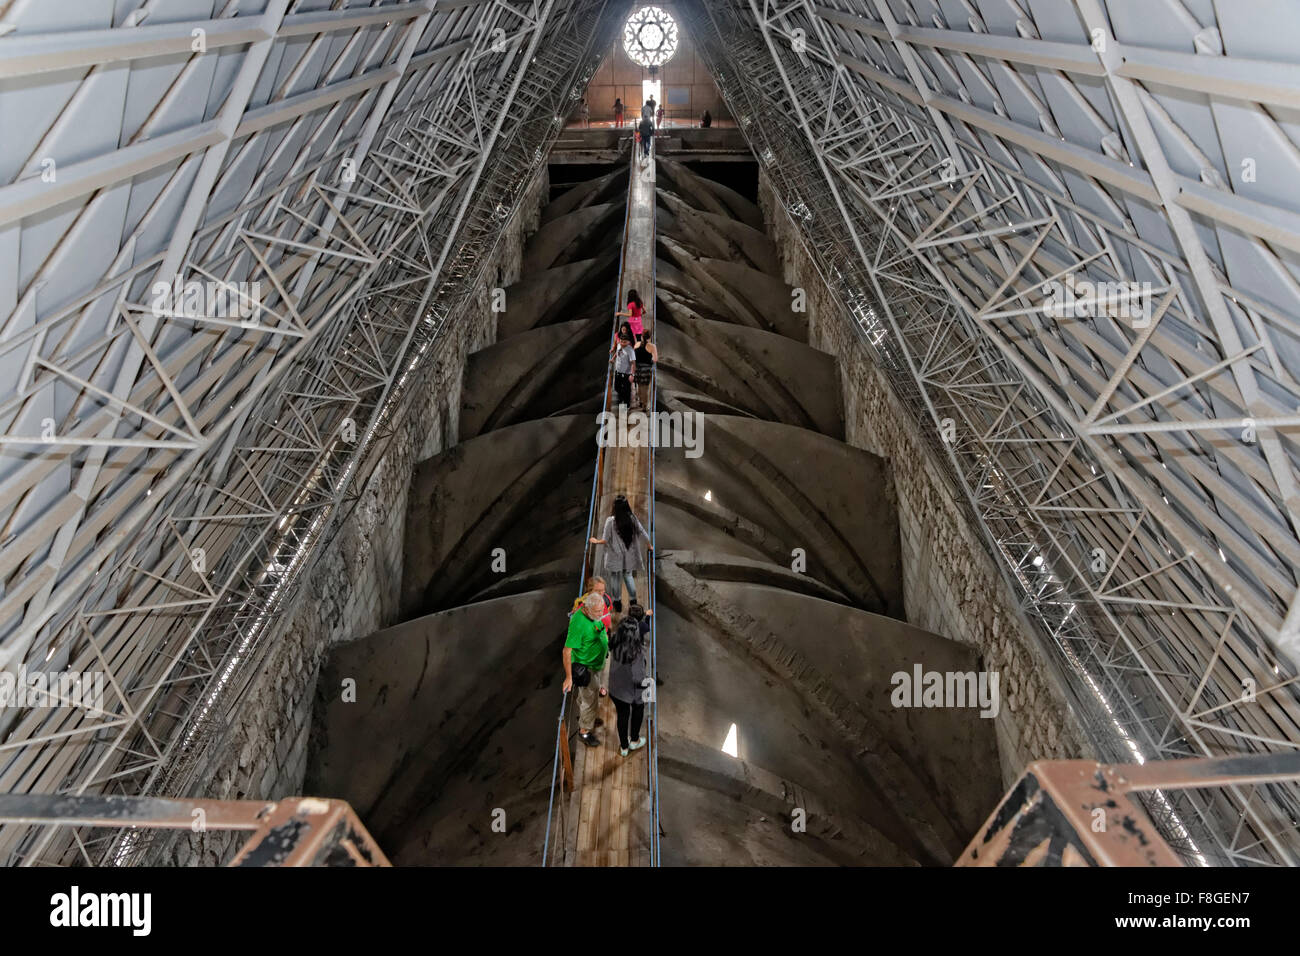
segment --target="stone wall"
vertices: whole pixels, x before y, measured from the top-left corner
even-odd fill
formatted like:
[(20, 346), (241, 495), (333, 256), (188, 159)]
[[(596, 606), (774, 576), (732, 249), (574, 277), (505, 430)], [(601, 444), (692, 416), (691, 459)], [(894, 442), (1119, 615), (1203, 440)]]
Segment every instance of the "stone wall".
[[(518, 278), (524, 243), (537, 228), (541, 211), (549, 197), (549, 174), (544, 166), (486, 266), (483, 285), (447, 334), (422, 380), (406, 398), (405, 412), (396, 416), (396, 432), (390, 439), (352, 511), (298, 587), (286, 624), (279, 630), (239, 712), (239, 722), (226, 737), (213, 765), (216, 769), (200, 796), (217, 799), (273, 799), (300, 794), (305, 771), (313, 697), (320, 666), (330, 646), (364, 636), (396, 622), (402, 572), (404, 528), (410, 479), (416, 463), (456, 443), (462, 379), (467, 355), (496, 341), (496, 316), (490, 309), (492, 287), (508, 285)], [(219, 864), (231, 857), (244, 838), (215, 833), (179, 840), (168, 849), (168, 862), (179, 865)]]
[(976, 530), (969, 525), (946, 467), (917, 436), (913, 416), (903, 408), (850, 319), (822, 281), (799, 238), (796, 227), (776, 199), (767, 176), (760, 173), (760, 199), (770, 233), (780, 249), (786, 281), (805, 290), (810, 314), (810, 345), (838, 356), (846, 419), (846, 441), (890, 460), (893, 497), (898, 506), (904, 574), (904, 597), (909, 623), (978, 648), (985, 668), (999, 673), (1002, 708), (996, 720), (1002, 776), (1008, 786), (1033, 759), (1091, 757), (1087, 738), (1011, 590)]

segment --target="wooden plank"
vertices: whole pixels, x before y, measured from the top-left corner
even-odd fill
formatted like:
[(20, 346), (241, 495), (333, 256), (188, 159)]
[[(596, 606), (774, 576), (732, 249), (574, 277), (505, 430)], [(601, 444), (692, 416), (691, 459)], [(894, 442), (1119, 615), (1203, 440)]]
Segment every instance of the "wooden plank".
[(631, 794), (628, 788), (622, 786), (619, 791), (618, 818), (616, 822), (617, 830), (616, 847), (625, 851), (629, 846), (630, 813), (631, 809)]
[(584, 788), (582, 794), (577, 848), (580, 855), (594, 846), (594, 806), (600, 792), (594, 788)]
[(611, 805), (614, 793), (611, 787), (603, 785), (598, 789), (598, 821), (596, 842), (594, 848), (600, 851), (604, 851), (610, 849), (610, 841), (611, 827), (610, 823), (611, 813)]
[(630, 810), (633, 819), (637, 821), (637, 826), (630, 828), (629, 846), (634, 849), (649, 848), (650, 844), (649, 824), (650, 816), (649, 791), (637, 789), (630, 792), (633, 801)]
[(577, 846), (581, 811), (581, 795), (580, 782), (582, 777), (585, 754), (581, 753), (587, 749), (579, 744), (575, 756), (575, 790), (562, 798), (567, 802), (563, 825), (563, 853), (559, 856), (565, 866), (573, 865)]
[[(632, 770), (633, 779), (630, 784), (631, 789), (639, 790), (646, 790), (648, 786), (648, 767), (647, 754), (648, 746), (637, 752), (637, 759)], [(643, 735), (646, 730), (643, 726)]]
[[(577, 747), (574, 775), (582, 798), (574, 803), (578, 806), (575, 863), (585, 866), (621, 866), (649, 864), (649, 821), (647, 747), (624, 758), (618, 755), (617, 715), (610, 698), (601, 698), (598, 711), (603, 721), (600, 746), (595, 748)], [(647, 322), (653, 323), (655, 300), (653, 283), (655, 194), (653, 163), (644, 169), (633, 166), (633, 181), (629, 188), (628, 226), (623, 253), (624, 266), (620, 302), (625, 301), (627, 289), (636, 287), (648, 305)], [(600, 524), (612, 512), (614, 496), (624, 493), (641, 520), (648, 520), (650, 502), (647, 475), (650, 451), (642, 448), (608, 448), (601, 467), (598, 517)], [(649, 593), (650, 583), (643, 580), (638, 599), (644, 601)], [(607, 409), (617, 411), (616, 399), (611, 395)]]
[(569, 742), (567, 734), (559, 733), (563, 768), (563, 791), (570, 794), (575, 788), (575, 782), (574, 769), (570, 751)]

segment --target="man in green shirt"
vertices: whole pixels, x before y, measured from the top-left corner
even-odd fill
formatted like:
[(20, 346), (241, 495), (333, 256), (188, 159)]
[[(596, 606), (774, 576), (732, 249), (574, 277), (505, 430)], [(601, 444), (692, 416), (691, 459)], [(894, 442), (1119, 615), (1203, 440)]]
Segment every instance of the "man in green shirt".
[(586, 746), (597, 747), (600, 742), (594, 732), (599, 701), (599, 675), (604, 665), (608, 647), (608, 636), (601, 618), (604, 614), (604, 601), (600, 594), (593, 591), (587, 595), (581, 607), (570, 615), (568, 632), (562, 655), (565, 678), (563, 689), (566, 693), (574, 688), (572, 669), (576, 663), (588, 668), (589, 676), (587, 684), (577, 688), (579, 711), (579, 737)]

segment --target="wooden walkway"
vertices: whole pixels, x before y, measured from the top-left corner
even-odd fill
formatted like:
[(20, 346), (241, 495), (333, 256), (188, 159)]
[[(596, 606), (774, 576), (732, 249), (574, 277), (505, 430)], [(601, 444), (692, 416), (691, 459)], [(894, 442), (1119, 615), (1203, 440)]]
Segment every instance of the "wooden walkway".
[[(647, 747), (620, 757), (615, 708), (608, 697), (601, 699), (600, 747), (588, 748), (573, 735), (569, 742), (572, 749), (575, 787), (569, 798), (564, 859), (565, 865), (592, 866), (651, 865), (651, 793), (649, 768), (654, 744), (649, 725), (652, 708), (647, 707), (641, 735), (652, 741)], [(653, 158), (644, 166), (634, 160), (629, 189), (629, 212), (623, 252), (623, 273), (618, 302), (625, 303), (627, 290), (636, 288), (647, 308), (646, 324), (652, 327), (654, 315), (655, 194), (655, 166)], [(594, 532), (597, 538), (618, 494), (625, 495), (639, 518), (649, 529), (650, 493), (648, 476), (650, 448), (611, 447), (606, 449)], [(645, 605), (650, 584), (644, 572), (637, 575), (638, 600)], [(602, 574), (603, 548), (597, 546), (594, 574)], [(617, 413), (617, 401), (611, 396), (608, 410)], [(627, 594), (623, 594), (623, 608), (627, 608)], [(621, 616), (614, 615), (615, 628)]]

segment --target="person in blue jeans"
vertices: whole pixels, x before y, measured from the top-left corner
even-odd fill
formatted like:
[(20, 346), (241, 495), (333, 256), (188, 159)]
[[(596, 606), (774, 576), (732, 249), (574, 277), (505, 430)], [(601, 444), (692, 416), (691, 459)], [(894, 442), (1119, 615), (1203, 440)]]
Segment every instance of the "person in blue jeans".
[(629, 602), (636, 601), (635, 574), (645, 569), (640, 543), (643, 538), (649, 546), (649, 535), (632, 510), (624, 495), (618, 495), (614, 501), (613, 514), (605, 520), (601, 537), (590, 537), (590, 543), (605, 546), (604, 561), (604, 572), (613, 598), (615, 613), (622, 613), (622, 588), (626, 584)]

